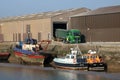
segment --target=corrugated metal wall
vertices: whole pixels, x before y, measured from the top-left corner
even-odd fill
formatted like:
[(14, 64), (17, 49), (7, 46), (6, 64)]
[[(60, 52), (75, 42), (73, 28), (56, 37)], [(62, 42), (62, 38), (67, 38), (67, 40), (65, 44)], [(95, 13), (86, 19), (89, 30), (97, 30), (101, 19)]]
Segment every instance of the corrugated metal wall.
[(100, 41), (105, 42), (120, 42), (120, 13), (112, 13), (114, 14), (109, 14), (93, 15), (86, 16), (72, 17), (71, 20), (71, 24), (72, 28), (76, 28), (81, 30), (81, 32), (85, 35), (87, 43), (88, 42), (90, 41), (95, 42), (102, 42)]

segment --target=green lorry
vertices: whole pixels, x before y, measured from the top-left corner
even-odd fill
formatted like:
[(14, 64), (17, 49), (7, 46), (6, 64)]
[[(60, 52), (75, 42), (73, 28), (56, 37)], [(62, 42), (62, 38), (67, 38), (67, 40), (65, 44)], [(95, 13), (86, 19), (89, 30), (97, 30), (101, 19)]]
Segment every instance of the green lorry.
[(58, 39), (66, 43), (80, 43), (81, 41), (81, 39), (80, 34), (81, 36), (80, 30), (76, 29), (64, 30), (66, 29), (56, 29), (55, 35), (57, 39)]

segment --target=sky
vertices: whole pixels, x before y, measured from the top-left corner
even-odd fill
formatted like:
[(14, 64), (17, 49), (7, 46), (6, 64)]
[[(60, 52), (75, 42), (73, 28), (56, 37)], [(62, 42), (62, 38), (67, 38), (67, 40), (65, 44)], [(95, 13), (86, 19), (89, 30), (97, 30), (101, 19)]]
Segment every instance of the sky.
[(0, 18), (9, 17), (16, 16), (20, 16), (30, 14), (36, 14), (38, 13), (51, 11), (62, 10), (74, 8), (80, 8), (85, 7), (93, 10), (99, 8), (103, 7), (112, 6), (120, 5), (120, 0), (0, 0)]

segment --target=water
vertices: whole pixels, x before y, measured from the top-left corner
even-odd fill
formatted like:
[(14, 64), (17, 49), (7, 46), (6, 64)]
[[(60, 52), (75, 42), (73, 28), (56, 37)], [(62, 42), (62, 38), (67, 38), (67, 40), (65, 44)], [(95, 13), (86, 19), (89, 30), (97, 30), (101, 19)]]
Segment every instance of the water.
[(0, 80), (112, 80), (112, 79), (99, 76), (100, 75), (95, 75), (96, 73), (84, 71), (78, 71), (70, 70), (66, 70), (54, 69), (51, 67), (45, 67), (35, 66), (31, 66), (15, 64), (4, 63), (0, 63)]

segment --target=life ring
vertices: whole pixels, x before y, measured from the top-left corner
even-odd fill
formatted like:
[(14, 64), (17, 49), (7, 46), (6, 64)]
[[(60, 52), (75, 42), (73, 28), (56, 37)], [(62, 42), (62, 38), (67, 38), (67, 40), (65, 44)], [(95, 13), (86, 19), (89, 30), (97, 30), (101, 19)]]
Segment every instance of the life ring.
[(76, 59), (73, 59), (73, 63), (76, 63)]
[(26, 45), (24, 43), (23, 47), (26, 48)]

